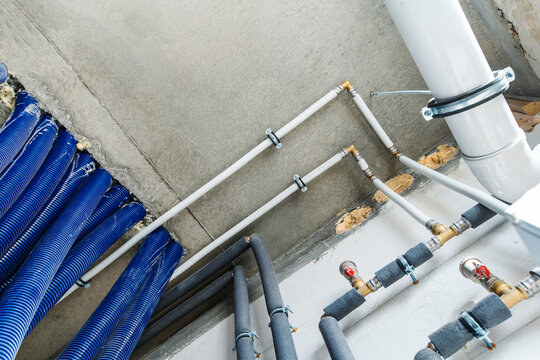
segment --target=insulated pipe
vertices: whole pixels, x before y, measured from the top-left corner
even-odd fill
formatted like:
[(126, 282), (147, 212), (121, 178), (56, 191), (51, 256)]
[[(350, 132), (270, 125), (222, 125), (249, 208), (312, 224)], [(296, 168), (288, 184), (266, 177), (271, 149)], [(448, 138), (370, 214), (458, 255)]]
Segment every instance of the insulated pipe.
[(96, 359), (120, 359), (127, 360), (135, 348), (139, 339), (143, 332), (146, 325), (150, 319), (155, 307), (183, 253), (183, 249), (181, 245), (174, 241), (170, 241), (159, 260), (147, 277), (146, 281), (136, 298), (127, 310), (111, 335), (101, 350)]
[(233, 279), (232, 272), (227, 272), (195, 294), (184, 302), (163, 316), (163, 317), (147, 326), (137, 345), (138, 348), (143, 345), (174, 323), (178, 321), (205, 302), (215, 297), (223, 288), (231, 283)]
[(10, 116), (6, 121), (0, 130), (0, 174), (9, 164), (15, 157), (22, 148), (27, 140), (30, 136), (38, 121), (40, 113), (36, 100), (26, 91), (21, 91), (17, 96), (14, 108)]
[(175, 286), (167, 291), (160, 300), (155, 310), (155, 314), (157, 314), (193, 290), (219, 272), (251, 247), (246, 238), (242, 238), (236, 242), (222, 253), (211, 260), (203, 267)]
[(75, 156), (69, 168), (57, 187), (44, 206), (24, 231), (17, 239), (4, 256), (0, 257), (0, 280), (2, 283), (0, 289), (5, 289), (9, 284), (5, 283), (9, 275), (14, 273), (15, 271), (24, 261), (41, 237), (77, 191), (81, 185), (95, 169), (95, 164), (91, 156), (85, 153), (82, 153)]
[(47, 289), (36, 312), (28, 329), (28, 335), (42, 319), (53, 307), (60, 300), (64, 294), (97, 259), (113, 244), (124, 234), (145, 216), (146, 211), (140, 203), (131, 203), (120, 209), (108, 218), (98, 227), (77, 244), (73, 246), (65, 258)]
[(32, 180), (16, 201), (4, 215), (0, 220), (0, 258), (4, 256), (9, 249), (46, 202), (61, 180), (71, 162), (76, 150), (76, 141), (74, 137), (66, 131), (62, 130), (42, 165)]
[(135, 298), (148, 273), (159, 258), (170, 239), (170, 234), (162, 227), (152, 233), (144, 242), (107, 295), (75, 336), (58, 357), (59, 360), (85, 359), (89, 360), (94, 359), (119, 322), (125, 311)]
[(267, 310), (270, 318), (270, 323), (274, 344), (274, 348), (277, 360), (297, 360), (297, 356), (291, 331), (291, 327), (288, 318), (288, 311), (283, 302), (276, 275), (269, 255), (261, 236), (257, 234), (253, 234), (249, 239), (258, 266), (264, 293)]
[[(228, 240), (244, 229), (272, 209), (299, 189), (298, 184), (292, 184), (287, 188), (275, 197), (239, 223), (205, 247), (182, 264), (175, 270), (171, 279), (174, 279), (184, 273), (202, 259)], [(307, 184), (339, 162), (349, 154), (345, 150), (338, 153), (302, 178), (303, 183)]]
[(330, 316), (324, 316), (319, 323), (319, 329), (323, 338), (329, 353), (332, 360), (356, 360), (356, 359), (336, 319)]
[[(386, 6), (404, 40), (424, 79), (436, 100), (448, 100), (491, 82), (494, 76), (458, 1), (453, 0), (426, 1), (422, 0), (384, 0)], [(503, 96), (499, 95), (490, 101), (461, 113), (446, 117), (446, 121), (463, 152), (465, 160), (478, 180), (490, 193), (507, 202), (514, 202), (527, 190), (540, 182), (540, 147), (531, 152), (523, 132), (518, 126), (508, 105)]]
[(238, 360), (252, 360), (259, 355), (255, 350), (254, 345), (254, 337), (256, 336), (251, 327), (250, 306), (245, 269), (241, 265), (234, 267), (234, 294), (235, 328), (235, 349)]
[(32, 319), (47, 288), (85, 221), (97, 205), (109, 186), (112, 179), (109, 173), (102, 169), (97, 169), (52, 225), (17, 273), (15, 278), (0, 300), (0, 359), (14, 359)]
[[(58, 127), (50, 117), (44, 115), (41, 119), (31, 137), (15, 159), (6, 169), (0, 178), (0, 217), (4, 215), (6, 212), (17, 199), (32, 179), (39, 169), (49, 152), (57, 134)], [(3, 252), (7, 249), (2, 249)]]
[[(138, 243), (143, 238), (206, 194), (209, 191), (221, 183), (240, 169), (273, 144), (269, 137), (221, 173), (158, 218), (125, 243), (118, 249), (84, 275), (82, 280), (87, 282)], [(275, 136), (279, 139), (286, 135), (327, 104), (343, 91), (343, 86), (339, 86), (332, 90), (275, 133)]]
[(106, 219), (121, 207), (126, 204), (130, 196), (129, 190), (119, 185), (114, 185), (105, 194), (100, 202), (88, 220), (86, 221), (82, 230), (75, 242), (75, 244), (81, 240), (92, 231)]

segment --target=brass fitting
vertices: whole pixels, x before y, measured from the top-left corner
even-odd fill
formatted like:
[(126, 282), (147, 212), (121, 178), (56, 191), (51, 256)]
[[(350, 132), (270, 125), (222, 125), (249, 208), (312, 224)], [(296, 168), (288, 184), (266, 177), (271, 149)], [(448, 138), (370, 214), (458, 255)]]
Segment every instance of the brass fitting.
[(358, 277), (351, 283), (354, 288), (362, 295), (365, 297), (366, 296), (372, 292), (372, 291), (363, 280), (362, 278)]
[(341, 263), (339, 268), (340, 272), (350, 283), (359, 293), (366, 296), (373, 291), (370, 288), (358, 274), (360, 273), (357, 268), (355, 263), (351, 261), (345, 261)]
[(503, 301), (508, 308), (510, 308), (514, 306), (524, 300), (528, 299), (529, 297), (527, 293), (520, 287), (515, 287), (510, 291), (501, 296), (501, 300)]
[(344, 150), (348, 153), (346, 154), (354, 155), (358, 155), (359, 153), (357, 149), (356, 149), (354, 145), (351, 145), (349, 146)]
[(351, 82), (347, 80), (341, 84), (341, 88), (342, 87), (347, 90), (350, 91), (354, 89), (353, 85), (350, 83)]
[(496, 281), (491, 285), (490, 291), (494, 293), (500, 297), (509, 293), (513, 290), (511, 286), (504, 281), (500, 279)]
[(459, 235), (459, 233), (452, 227), (448, 228), (447, 228), (440, 233), (439, 234), (435, 234), (434, 230), (433, 232), (439, 240), (441, 244), (442, 245), (443, 245), (448, 241), (454, 237)]
[(432, 228), (432, 234), (435, 235), (439, 235), (448, 230), (448, 229), (445, 225), (438, 223), (436, 223)]

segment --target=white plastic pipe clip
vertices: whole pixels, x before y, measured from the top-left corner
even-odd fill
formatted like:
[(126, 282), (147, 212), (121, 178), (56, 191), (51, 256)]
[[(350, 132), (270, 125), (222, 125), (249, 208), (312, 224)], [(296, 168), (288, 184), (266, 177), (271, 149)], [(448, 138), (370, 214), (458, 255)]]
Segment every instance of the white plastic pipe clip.
[(493, 72), (494, 79), (489, 83), (449, 99), (438, 101), (434, 98), (429, 101), (427, 107), (423, 108), (421, 113), (425, 120), (429, 121), (435, 118), (441, 118), (461, 113), (485, 103), (491, 100), (507, 91), (509, 87), (509, 83), (515, 80), (515, 74), (511, 66), (507, 68)]
[(276, 149), (280, 149), (283, 145), (280, 140), (278, 136), (269, 128), (268, 128), (265, 133), (266, 133), (267, 137), (271, 140)]
[(405, 257), (400, 255), (397, 259), (398, 262), (400, 266), (405, 273), (406, 274), (410, 276), (414, 285), (418, 284), (418, 280), (415, 275), (414, 272), (415, 269), (413, 265), (409, 264)]
[(468, 311), (462, 311), (459, 318), (460, 322), (478, 339), (482, 340), (490, 350), (494, 349), (496, 346), (491, 340), (488, 336), (489, 330), (483, 325), (481, 321), (472, 316)]
[(294, 180), (299, 189), (303, 192), (305, 192), (307, 191), (307, 187), (303, 180), (302, 179), (298, 174), (295, 174), (293, 177)]

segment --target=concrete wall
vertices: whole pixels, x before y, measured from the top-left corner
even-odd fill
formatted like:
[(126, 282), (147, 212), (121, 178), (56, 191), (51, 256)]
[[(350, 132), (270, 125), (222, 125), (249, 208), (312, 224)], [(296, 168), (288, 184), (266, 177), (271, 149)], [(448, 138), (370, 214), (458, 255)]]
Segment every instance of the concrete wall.
[[(462, 277), (458, 269), (460, 261), (469, 256), (479, 257), (498, 275), (513, 285), (526, 276), (535, 264), (510, 223), (496, 217), (484, 225), (448, 242), (433, 258), (415, 271), (421, 282), (416, 286), (411, 286), (411, 278), (405, 277), (391, 287), (369, 295), (365, 304), (340, 322), (342, 328), (358, 359), (412, 359), (417, 351), (426, 346), (429, 334), (448, 322), (456, 319), (460, 311), (468, 308), (488, 294), (483, 288)], [(344, 240), (281, 282), (280, 286), (285, 303), (294, 309), (289, 321), (300, 330), (293, 335), (299, 359), (322, 360), (330, 359), (317, 326), (324, 307), (350, 289), (348, 282), (339, 274), (338, 267), (343, 260), (354, 260), (365, 280), (371, 278), (374, 272), (418, 242), (427, 240), (430, 236), (423, 228), (405, 215), (402, 210), (393, 204), (386, 204), (379, 214), (350, 232)], [(533, 340), (540, 332), (540, 298), (534, 298), (512, 309), (512, 318), (491, 330), (491, 339), (498, 345), (496, 350), (488, 351), (480, 340), (474, 340), (451, 358), (456, 360), (475, 359), (501, 360), (510, 358), (523, 359), (535, 359), (540, 357), (540, 346)], [(192, 328), (186, 328), (143, 359), (197, 359), (232, 360), (237, 358), (231, 350), (234, 340), (234, 316), (230, 315), (198, 337), (185, 347), (181, 347)], [(457, 220), (462, 212), (474, 203), (434, 183), (428, 183), (406, 196), (408, 200), (436, 218), (446, 223)], [(264, 299), (252, 294), (251, 314), (253, 328), (262, 338), (256, 342), (256, 348), (266, 360), (275, 359)], [(446, 174), (476, 187), (480, 186), (473, 178), (462, 160), (448, 168)]]

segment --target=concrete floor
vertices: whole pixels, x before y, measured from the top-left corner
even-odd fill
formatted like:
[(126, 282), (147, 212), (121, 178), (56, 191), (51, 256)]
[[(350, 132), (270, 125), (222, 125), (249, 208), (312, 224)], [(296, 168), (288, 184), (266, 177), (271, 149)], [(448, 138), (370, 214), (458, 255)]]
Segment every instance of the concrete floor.
[[(416, 157), (450, 135), (443, 121), (424, 122), (418, 112), (428, 99), (422, 96), (369, 98), (369, 90), (412, 89), (426, 87), (382, 2), (363, 0), (352, 3), (315, 1), (288, 2), (239, 0), (231, 2), (198, 1), (158, 3), (123, 1), (74, 2), (65, 0), (49, 3), (32, 0), (0, 0), (1, 59), (28, 89), (39, 98), (41, 105), (80, 139), (89, 139), (93, 156), (158, 216), (265, 139), (264, 130), (269, 127), (276, 130), (345, 79), (350, 79), (402, 151)], [(381, 178), (388, 178), (399, 170), (346, 94), (342, 95), (285, 138), (282, 150), (269, 149), (224, 183), (166, 225), (181, 240), (190, 256), (241, 220), (291, 183), (293, 174), (305, 174), (347, 145), (356, 144)], [(352, 162), (344, 162), (311, 184), (307, 193), (296, 194), (244, 232), (259, 232), (272, 242), (271, 257), (280, 257), (335, 216), (339, 211), (364, 198), (372, 189)], [(113, 283), (130, 256), (123, 257), (117, 264), (94, 280), (92, 289), (76, 294), (56, 308), (23, 345), (20, 358), (44, 359), (53, 355), (68, 342)], [(514, 63), (509, 53), (501, 51), (505, 38), (488, 36), (482, 14), (467, 0), (463, 1), (464, 8), (494, 70)], [(521, 58), (515, 57), (517, 79), (511, 90), (518, 94), (527, 94), (531, 88), (531, 77)], [(246, 259), (246, 265), (253, 274), (253, 263)]]

